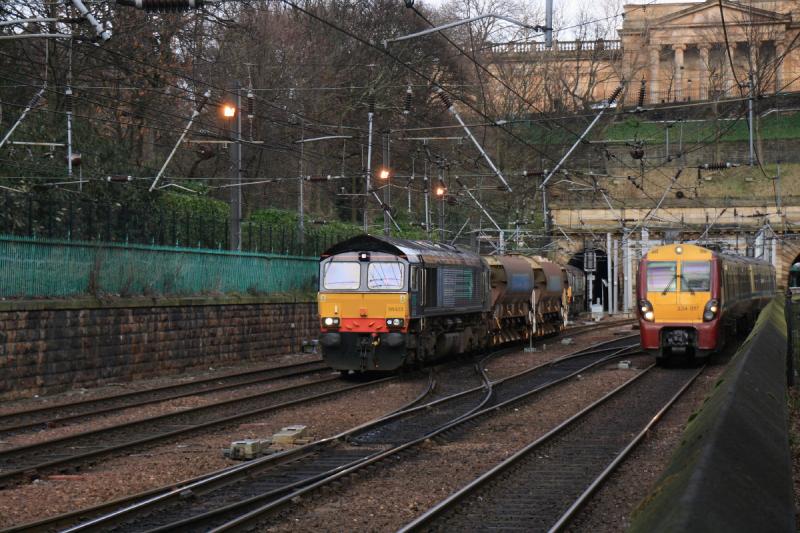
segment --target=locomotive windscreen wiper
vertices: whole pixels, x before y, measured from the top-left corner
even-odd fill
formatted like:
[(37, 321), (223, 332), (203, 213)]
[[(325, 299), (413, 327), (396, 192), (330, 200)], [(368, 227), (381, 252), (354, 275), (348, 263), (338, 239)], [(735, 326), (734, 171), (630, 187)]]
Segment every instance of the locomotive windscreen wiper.
[(688, 280), (683, 274), (678, 274), (676, 273), (669, 282), (662, 292), (662, 295), (666, 295), (672, 285), (678, 278), (682, 279), (691, 295), (695, 295), (695, 292)]
[(673, 283), (677, 280), (678, 276), (677, 272), (671, 279), (668, 283), (663, 290), (661, 294), (666, 295)]
[(678, 278), (682, 279), (685, 284), (687, 289), (689, 289), (690, 294), (694, 295), (694, 290), (691, 284), (687, 278), (682, 274), (675, 274), (672, 278), (667, 285), (661, 293), (662, 296), (666, 296), (667, 292), (669, 292), (669, 288), (673, 286), (672, 285)]

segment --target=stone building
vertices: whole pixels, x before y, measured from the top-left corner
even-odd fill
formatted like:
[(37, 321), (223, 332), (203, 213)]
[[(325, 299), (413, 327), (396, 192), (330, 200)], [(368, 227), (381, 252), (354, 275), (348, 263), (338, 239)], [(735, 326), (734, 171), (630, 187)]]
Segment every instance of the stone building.
[(701, 3), (625, 4), (623, 22), (618, 31), (619, 40), (569, 41), (556, 42), (550, 50), (541, 43), (506, 43), (494, 45), (492, 64), (498, 70), (519, 74), (528, 67), (535, 82), (527, 81), (531, 94), (545, 110), (583, 107), (606, 97), (619, 85), (620, 79), (631, 80), (625, 99), (629, 103), (638, 100), (639, 80), (645, 80), (647, 102), (654, 103), (725, 98), (742, 94), (736, 84), (747, 85), (751, 73), (760, 94), (800, 91), (800, 2), (793, 0), (753, 0), (742, 2), (708, 0)]

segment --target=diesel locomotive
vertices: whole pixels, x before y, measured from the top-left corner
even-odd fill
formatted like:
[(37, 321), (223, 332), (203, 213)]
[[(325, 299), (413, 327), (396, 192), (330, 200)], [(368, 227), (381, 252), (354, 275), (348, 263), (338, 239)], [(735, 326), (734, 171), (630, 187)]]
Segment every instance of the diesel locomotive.
[(642, 259), (638, 269), (637, 294), (641, 344), (642, 348), (656, 354), (657, 360), (662, 363), (674, 356), (680, 355), (701, 358), (720, 350), (730, 336), (752, 324), (759, 312), (776, 293), (775, 268), (769, 262), (713, 251), (693, 244), (673, 244), (652, 248)]
[(576, 302), (584, 301), (582, 273), (566, 271), (556, 264), (540, 257), (520, 255), (482, 256), (447, 244), (361, 235), (334, 245), (321, 257), (318, 305), (321, 326), (320, 343), (324, 359), (332, 368), (344, 371), (390, 371), (404, 366), (431, 361), (511, 341), (553, 334), (564, 329), (571, 309), (579, 311)]

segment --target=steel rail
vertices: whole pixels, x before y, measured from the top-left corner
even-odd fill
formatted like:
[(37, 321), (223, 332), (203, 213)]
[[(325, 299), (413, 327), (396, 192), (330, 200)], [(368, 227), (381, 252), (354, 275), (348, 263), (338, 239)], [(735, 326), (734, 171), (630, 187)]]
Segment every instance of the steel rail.
[[(491, 415), (500, 408), (522, 400), (545, 389), (562, 382), (563, 379), (521, 394), (498, 405), (493, 405), (454, 420), (446, 424), (433, 429), (421, 437), (393, 447), (343, 469), (326, 478), (321, 479), (311, 484), (260, 507), (248, 512), (210, 530), (216, 532), (235, 530), (251, 527), (267, 513), (272, 512), (292, 502), (308, 493), (391, 457), (410, 452), (412, 448), (479, 417)], [(237, 506), (243, 506), (253, 503), (254, 498), (249, 501), (236, 503), (223, 510), (213, 511), (151, 531), (166, 531), (173, 528), (185, 528), (190, 524), (200, 526), (204, 530), (209, 530), (204, 521), (212, 518)], [(589, 368), (625, 354), (632, 347), (628, 346), (617, 349), (612, 355), (603, 357), (586, 367), (571, 373), (570, 377)], [(568, 356), (563, 359), (572, 358)]]
[(630, 454), (649, 432), (662, 418), (671, 406), (683, 395), (705, 368), (701, 368), (680, 388), (647, 424), (628, 444), (617, 456), (593, 481), (551, 528), (550, 532), (561, 531), (571, 520), (595, 492)]
[[(181, 490), (187, 486), (216, 476), (231, 473), (240, 468), (250, 468), (250, 464), (231, 467), (156, 489), (151, 490), (86, 509), (78, 510), (42, 520), (10, 528), (4, 531), (11, 532), (41, 530), (48, 527), (61, 527), (73, 523), (78, 519), (83, 519), (139, 501)], [(289, 458), (308, 450), (316, 449), (327, 442), (338, 440), (343, 440), (349, 436), (374, 424), (374, 420), (330, 438), (306, 445), (300, 448), (265, 458), (264, 463), (272, 462), (276, 464), (284, 458)], [(568, 360), (573, 357), (579, 357), (588, 353), (598, 353), (597, 347), (619, 342), (634, 336), (602, 342), (560, 358), (559, 360)], [(411, 410), (421, 399), (432, 391), (437, 382), (431, 378), (429, 385), (429, 389), (413, 401), (409, 402), (407, 412)], [(417, 408), (421, 409), (428, 409), (442, 400), (438, 400)], [(589, 328), (610, 327), (609, 323), (600, 325), (590, 325)], [(527, 372), (521, 372), (506, 379), (515, 378)], [(402, 410), (392, 414), (400, 416), (404, 414)], [(529, 370), (547, 366), (552, 363), (547, 363)], [(621, 321), (612, 325), (621, 325), (625, 323)], [(465, 394), (471, 391), (467, 390), (459, 394)], [(509, 351), (504, 348), (501, 352)], [(479, 387), (471, 390), (479, 390)], [(485, 357), (484, 362), (489, 359)]]
[[(459, 490), (440, 502), (413, 521), (401, 528), (397, 533), (407, 533), (426, 530), (432, 527), (435, 521), (443, 518), (445, 514), (453, 512), (462, 501), (476, 495), (481, 490), (515, 467), (523, 460), (531, 456), (537, 450), (566, 433), (589, 415), (595, 412), (609, 401), (628, 391), (630, 387), (654, 371), (655, 365), (651, 365), (646, 370), (602, 397), (520, 450), (510, 457), (492, 468)], [(587, 487), (551, 527), (549, 531), (561, 530), (602, 483), (624, 459), (669, 408), (689, 387), (705, 368), (701, 368), (689, 376), (661, 407), (644, 427)]]
[[(184, 488), (195, 483), (231, 473), (240, 469), (249, 468), (252, 463), (241, 463), (174, 483), (116, 499), (112, 501), (39, 520), (0, 530), (0, 533), (38, 532), (50, 529), (65, 528), (79, 520), (94, 516), (104, 512), (125, 509), (135, 504), (151, 500), (155, 497), (175, 492), (183, 493)], [(436, 383), (435, 379), (430, 377), (426, 388), (415, 398), (399, 409), (395, 411), (359, 425), (335, 435), (293, 449), (282, 451), (264, 458), (264, 462), (269, 462), (275, 464), (294, 459), (305, 453), (315, 450), (322, 444), (342, 439), (351, 433), (360, 430), (388, 417), (412, 407), (433, 391)]]
[[(62, 466), (128, 448), (157, 441), (246, 418), (294, 405), (377, 384), (396, 379), (397, 375), (348, 386), (267, 406), (214, 419), (189, 426), (184, 425), (178, 429), (127, 441), (117, 444), (69, 456), (33, 464), (22, 468), (0, 472), (0, 482), (41, 472), (57, 466)], [(282, 393), (295, 391), (299, 389), (339, 381), (338, 376), (237, 398), (144, 419), (31, 444), (7, 449), (0, 451), (0, 460), (10, 461), (9, 456), (24, 456), (31, 452), (41, 450), (83, 439), (96, 437), (116, 431), (130, 429), (134, 426), (146, 426), (158, 421), (163, 421), (201, 412), (264, 398)]]
[[(192, 396), (198, 396), (261, 383), (316, 373), (330, 368), (320, 360), (316, 360), (297, 364), (253, 370), (183, 383), (168, 385), (78, 401), (0, 415), (0, 424), (7, 424), (0, 427), (0, 436), (42, 426), (51, 427), (59, 426), (66, 422), (136, 407)], [(80, 409), (84, 407), (91, 410), (58, 416), (58, 412)], [(8, 420), (19, 420), (36, 416), (35, 420), (8, 424)], [(120, 404), (92, 409), (92, 405), (102, 405), (111, 402)], [(265, 373), (276, 374), (268, 376), (247, 378), (245, 376)], [(293, 369), (303, 367), (313, 367), (293, 372), (281, 373)], [(158, 397), (158, 393), (167, 393), (171, 390), (177, 392)], [(226, 384), (222, 382), (231, 380), (235, 382)], [(124, 400), (134, 400), (128, 404)]]

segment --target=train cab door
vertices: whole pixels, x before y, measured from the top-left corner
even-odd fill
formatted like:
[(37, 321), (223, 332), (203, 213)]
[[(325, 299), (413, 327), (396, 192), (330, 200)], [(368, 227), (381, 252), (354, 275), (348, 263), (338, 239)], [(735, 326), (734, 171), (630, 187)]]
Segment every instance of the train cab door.
[(422, 279), (423, 270), (419, 266), (413, 265), (409, 267), (409, 279), (408, 283), (409, 289), (409, 301), (410, 313), (413, 318), (421, 314), (421, 308), (423, 304), (421, 300), (421, 292), (420, 288), (423, 286)]

